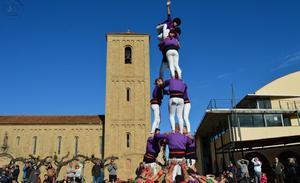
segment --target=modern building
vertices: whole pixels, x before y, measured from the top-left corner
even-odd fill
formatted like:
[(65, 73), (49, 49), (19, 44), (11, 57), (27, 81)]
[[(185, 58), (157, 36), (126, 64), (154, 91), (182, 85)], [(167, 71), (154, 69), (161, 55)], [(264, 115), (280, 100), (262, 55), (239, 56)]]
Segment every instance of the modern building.
[[(105, 115), (93, 115), (89, 116), (81, 115), (70, 116), (66, 115), (60, 116), (0, 116), (0, 139), (4, 139), (0, 149), (0, 153), (6, 153), (13, 157), (26, 157), (30, 154), (37, 156), (41, 158), (56, 154), (60, 158), (64, 156), (69, 152), (71, 157), (77, 154), (88, 156), (94, 155), (100, 158), (115, 156), (119, 158), (116, 162), (118, 166), (118, 176), (122, 179), (126, 179), (134, 176), (135, 169), (142, 160), (145, 149), (146, 141), (150, 128), (150, 109), (149, 105), (150, 97), (149, 47), (149, 34), (128, 33), (110, 33), (106, 35), (107, 43), (106, 93), (106, 108)], [(91, 171), (92, 163), (84, 165), (84, 174), (87, 182), (91, 182)], [(9, 159), (0, 156), (0, 165), (9, 162)], [(65, 168), (60, 172), (60, 178), (65, 174)]]
[(206, 110), (203, 118), (196, 132), (197, 154), (199, 160), (197, 165), (201, 173), (213, 173), (217, 174), (225, 170), (230, 160), (234, 162), (243, 157), (250, 160), (256, 156), (263, 162), (262, 171), (270, 175), (271, 171), (271, 167), (275, 157), (279, 157), (280, 161), (286, 164), (288, 158), (296, 158), (300, 163), (300, 84), (300, 71), (286, 75), (273, 81), (259, 89), (253, 94), (249, 94), (237, 103), (233, 100), (219, 100), (215, 99), (211, 100)]

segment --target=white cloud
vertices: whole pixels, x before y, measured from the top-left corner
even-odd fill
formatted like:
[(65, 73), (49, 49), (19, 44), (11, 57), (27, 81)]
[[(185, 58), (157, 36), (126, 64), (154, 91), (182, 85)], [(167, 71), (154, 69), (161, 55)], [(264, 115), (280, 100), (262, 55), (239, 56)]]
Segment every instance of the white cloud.
[(297, 64), (300, 63), (300, 51), (289, 55), (285, 57), (282, 63), (277, 66), (277, 67), (272, 70), (274, 71), (279, 70), (283, 68), (289, 67)]

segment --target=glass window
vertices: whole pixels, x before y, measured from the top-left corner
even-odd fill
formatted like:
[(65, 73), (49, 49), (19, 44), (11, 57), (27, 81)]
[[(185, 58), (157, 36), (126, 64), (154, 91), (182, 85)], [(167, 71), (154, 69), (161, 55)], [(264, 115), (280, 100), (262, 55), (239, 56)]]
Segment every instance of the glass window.
[(265, 126), (264, 119), (262, 114), (254, 114), (252, 115), (253, 121), (253, 126), (256, 127), (264, 127)]
[(253, 123), (252, 116), (250, 115), (238, 115), (238, 119), (240, 123), (240, 126), (243, 127), (253, 127)]
[(284, 127), (285, 126), (291, 126), (291, 122), (289, 117), (287, 116), (283, 116)]
[(258, 105), (258, 109), (271, 109), (272, 108), (271, 103), (271, 101), (267, 99), (260, 99), (257, 101)]
[(130, 46), (126, 46), (125, 49), (125, 64), (132, 64), (132, 50)]
[[(239, 120), (241, 128), (242, 127), (263, 127), (265, 126), (264, 121), (263, 115), (261, 114), (240, 114), (238, 115), (237, 116), (238, 121)], [(238, 123), (234, 121), (233, 126), (237, 127), (238, 125)], [(233, 119), (237, 118), (233, 116), (233, 118), (231, 119)]]
[(282, 119), (281, 114), (265, 114), (265, 119), (268, 127), (269, 126), (282, 126)]

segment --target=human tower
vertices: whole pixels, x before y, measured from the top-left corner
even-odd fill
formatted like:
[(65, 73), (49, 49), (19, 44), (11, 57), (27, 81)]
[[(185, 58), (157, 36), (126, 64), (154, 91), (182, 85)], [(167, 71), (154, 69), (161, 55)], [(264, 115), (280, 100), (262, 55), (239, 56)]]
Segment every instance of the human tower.
[[(148, 138), (147, 143), (146, 152), (143, 160), (146, 165), (150, 166), (154, 175), (157, 173), (157, 163), (156, 159), (161, 150), (161, 146), (167, 145), (169, 149), (169, 161), (176, 162), (176, 164), (173, 170), (173, 181), (176, 176), (181, 174), (181, 169), (179, 164), (185, 159), (188, 166), (191, 167), (195, 164), (196, 159), (194, 138), (190, 134), (190, 129), (189, 114), (191, 106), (187, 91), (187, 86), (182, 77), (182, 72), (179, 66), (179, 55), (181, 28), (180, 30), (181, 18), (172, 18), (170, 9), (171, 1), (167, 0), (167, 19), (162, 23), (158, 24), (156, 28), (159, 42), (158, 47), (162, 54), (162, 64), (161, 62), (159, 77), (155, 81), (155, 86), (152, 93), (151, 106), (153, 113), (153, 120), (151, 132), (151, 136)], [(169, 118), (171, 126), (171, 132), (162, 134), (161, 135), (159, 127), (161, 119), (160, 109), (164, 95), (169, 95), (168, 107), (169, 111)], [(170, 78), (164, 78), (164, 72), (168, 69), (170, 72)], [(178, 124), (175, 123), (175, 113), (177, 116)]]

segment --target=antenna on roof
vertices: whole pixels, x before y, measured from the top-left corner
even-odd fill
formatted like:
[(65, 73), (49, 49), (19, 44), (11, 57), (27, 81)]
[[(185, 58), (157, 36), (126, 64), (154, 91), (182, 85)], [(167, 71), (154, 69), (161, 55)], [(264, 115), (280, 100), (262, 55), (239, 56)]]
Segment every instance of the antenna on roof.
[(231, 107), (232, 109), (236, 107), (235, 95), (234, 86), (235, 85), (231, 84)]

